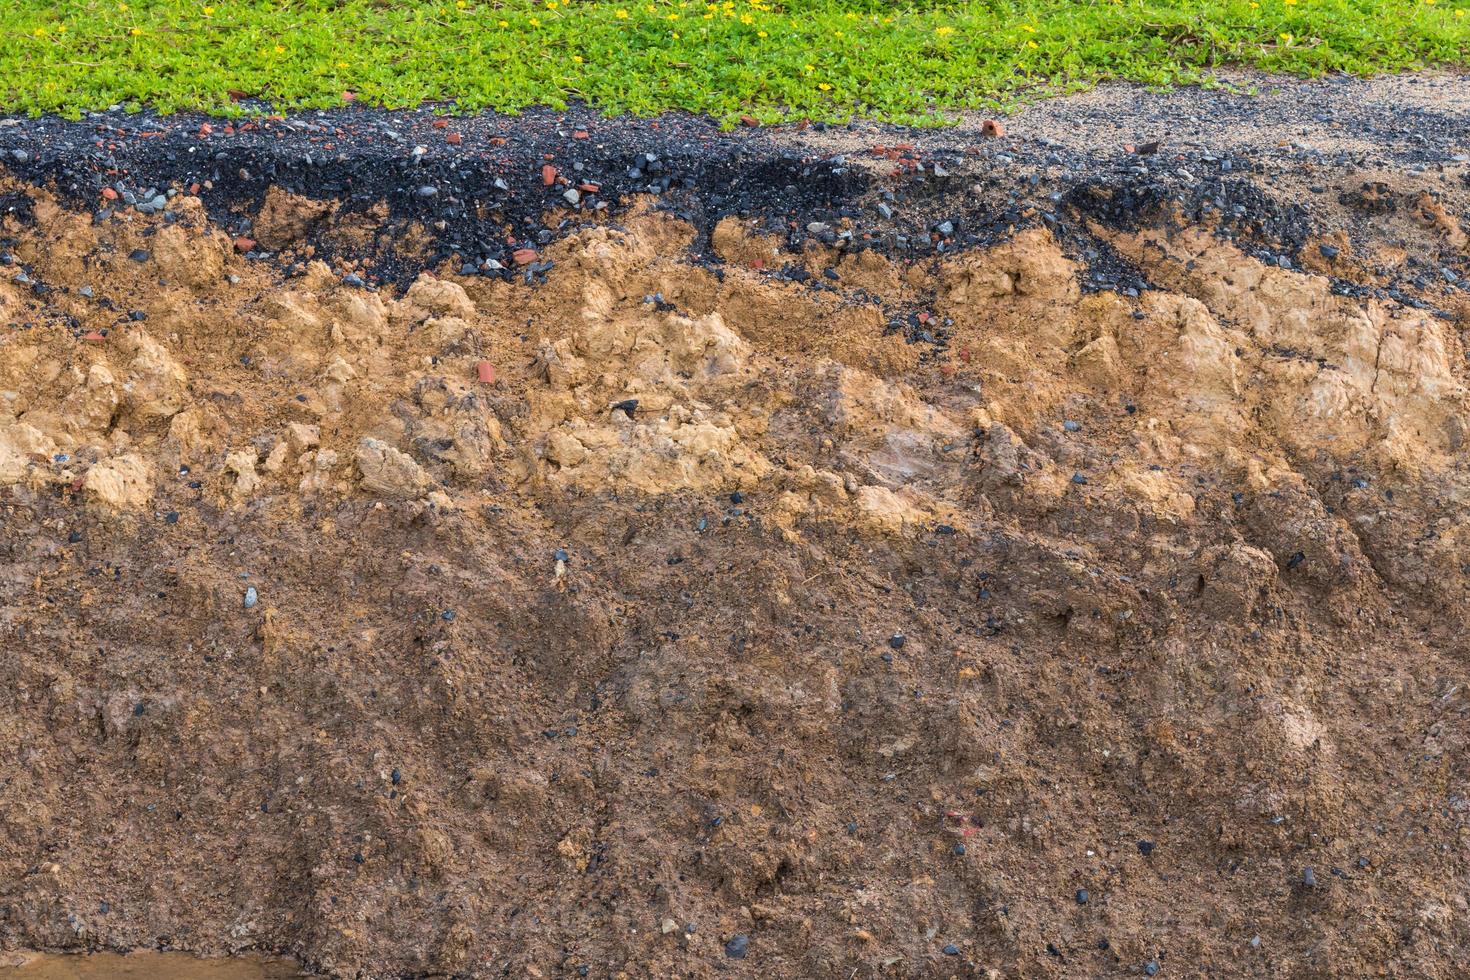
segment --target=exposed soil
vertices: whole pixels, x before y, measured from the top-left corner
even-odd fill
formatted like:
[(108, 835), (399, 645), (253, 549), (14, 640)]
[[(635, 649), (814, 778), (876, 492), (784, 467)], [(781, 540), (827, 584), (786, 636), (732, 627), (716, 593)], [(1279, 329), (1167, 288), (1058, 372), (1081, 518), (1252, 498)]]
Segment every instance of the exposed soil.
[[(12, 168), (0, 185), (0, 743), (15, 747), (0, 770), (0, 949), (285, 953), (327, 975), (602, 977), (1463, 976), (1467, 908), (1467, 431), (1463, 99), (1426, 99), (1411, 151), (1366, 127), (1363, 146), (1302, 154), (1267, 103), (1185, 92), (1262, 134), (1227, 144), (1202, 131), (1160, 148), (1046, 138), (1095, 95), (1019, 117), (1003, 140), (970, 128), (920, 136), (876, 129), (720, 134), (696, 120), (617, 122), (573, 115), (454, 121), (473, 166), (439, 151), (405, 158), (437, 130), (429, 113), (256, 124), (235, 142), (181, 118), (113, 140), (121, 115), (0, 127)], [(305, 128), (341, 129), (340, 161), (297, 166)], [(1366, 89), (1301, 86), (1294, 105), (1364, 106)], [(363, 134), (392, 128), (406, 145), (386, 154)], [(648, 152), (672, 163), (650, 188)]]

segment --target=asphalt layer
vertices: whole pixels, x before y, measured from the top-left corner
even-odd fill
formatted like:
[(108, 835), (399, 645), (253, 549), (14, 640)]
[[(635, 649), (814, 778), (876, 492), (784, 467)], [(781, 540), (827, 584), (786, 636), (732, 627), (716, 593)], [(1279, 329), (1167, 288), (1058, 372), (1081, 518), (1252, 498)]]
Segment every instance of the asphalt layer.
[[(1150, 284), (1088, 230), (1091, 223), (1128, 227), (1176, 219), (1209, 223), (1257, 257), (1276, 265), (1299, 266), (1315, 240), (1339, 233), (1350, 241), (1383, 236), (1373, 222), (1382, 212), (1352, 200), (1353, 189), (1384, 172), (1422, 184), (1422, 190), (1455, 205), (1470, 180), (1470, 82), (1455, 76), (1300, 81), (1239, 75), (1232, 90), (1187, 89), (1159, 94), (1123, 84), (1041, 103), (1001, 122), (1005, 132), (995, 136), (978, 117), (947, 129), (908, 129), (867, 122), (722, 130), (708, 120), (674, 113), (654, 119), (606, 118), (587, 108), (457, 116), (441, 105), (393, 112), (355, 107), (278, 117), (261, 104), (245, 119), (107, 111), (80, 120), (0, 118), (0, 160), (17, 178), (51, 187), (106, 222), (122, 207), (164, 212), (173, 194), (196, 192), (219, 227), (248, 239), (253, 216), (270, 187), (341, 202), (340, 215), (387, 205), (389, 216), (373, 264), (380, 281), (403, 285), (427, 265), (533, 282), (551, 267), (523, 257), (585, 221), (612, 222), (636, 194), (648, 194), (705, 234), (727, 214), (758, 218), (796, 250), (812, 239), (847, 250), (874, 248), (898, 257), (921, 257), (993, 242), (1029, 225), (1048, 224), (1071, 257), (1085, 263), (1089, 288), (1137, 291)], [(1340, 288), (1435, 308), (1425, 289), (1456, 291), (1466, 272), (1461, 254), (1417, 255), (1371, 284), (1343, 281)], [(415, 224), (433, 241), (409, 255), (393, 248)], [(27, 202), (13, 192), (0, 207), (23, 210)], [(315, 253), (331, 260), (334, 245), (323, 240)], [(789, 267), (772, 273), (805, 279), (807, 272)], [(816, 278), (810, 288), (837, 288)]]

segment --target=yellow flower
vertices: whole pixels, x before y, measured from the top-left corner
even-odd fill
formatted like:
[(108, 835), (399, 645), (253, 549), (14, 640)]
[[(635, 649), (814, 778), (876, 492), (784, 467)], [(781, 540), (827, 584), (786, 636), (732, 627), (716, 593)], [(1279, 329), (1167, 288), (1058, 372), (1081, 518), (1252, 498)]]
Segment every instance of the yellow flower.
[(706, 20), (710, 20), (714, 19), (715, 15), (714, 13), (707, 12), (702, 15), (702, 19)]
[(1020, 25), (1022, 30), (1031, 33), (1036, 33), (1037, 29), (1035, 26), (1027, 24)]
[(624, 9), (620, 9), (615, 12), (616, 19), (624, 20), (628, 19), (629, 15), (628, 11)]
[(467, 0), (456, 0), (456, 7), (461, 10), (465, 9), (468, 5)]
[(671, 13), (666, 16), (665, 20), (671, 21), (675, 21), (679, 20), (680, 15), (676, 13)]
[(539, 19), (535, 17), (528, 18), (528, 23), (533, 27), (539, 27), (540, 23)]
[(576, 64), (580, 65), (584, 63), (583, 57), (579, 55), (573, 55), (571, 60)]
[(212, 6), (204, 6), (202, 9), (203, 15), (207, 17), (212, 16), (216, 9)]
[(742, 24), (748, 25), (753, 23), (754, 19), (752, 15), (748, 14), (742, 14), (739, 19)]
[(496, 25), (501, 28), (505, 28), (509, 27), (509, 22), (505, 20), (499, 20)]
[(818, 88), (822, 91), (830, 91), (832, 87), (830, 84), (823, 82), (818, 84)]
[(1033, 40), (1028, 40), (1026, 43), (1026, 47), (1030, 49), (1036, 49), (1040, 46)]
[(839, 30), (834, 31), (834, 36), (838, 38), (844, 37), (844, 32)]
[(274, 49), (275, 53), (282, 54), (286, 52), (286, 48), (284, 46), (277, 44)]
[(121, 12), (128, 12), (130, 9), (130, 5), (126, 3), (118, 3), (118, 10)]
[(815, 70), (815, 66), (809, 64), (805, 64), (804, 68), (807, 73), (811, 73)]
[(38, 27), (34, 29), (33, 33), (35, 37), (42, 37), (46, 36), (47, 32), (46, 27)]
[(349, 63), (345, 61), (338, 61), (337, 64), (337, 68), (341, 69), (345, 69), (349, 67)]
[(557, 0), (547, 0), (545, 6), (547, 10), (552, 11), (556, 10), (559, 5)]
[(1285, 6), (1294, 6), (1297, 2), (1297, 0), (1281, 0)]
[(761, 30), (757, 32), (757, 36), (763, 39), (768, 37), (767, 31)]
[(140, 28), (134, 27), (129, 30), (130, 35), (135, 36), (141, 36), (143, 32)]
[(65, 34), (67, 30), (66, 25), (62, 24), (57, 26), (56, 30), (58, 34)]
[(1282, 33), (1277, 36), (1281, 42), (1287, 45), (1291, 44), (1293, 39), (1291, 33)]
[(940, 36), (948, 36), (954, 32), (954, 28), (946, 25), (947, 26), (941, 26), (936, 28), (935, 33)]
[(675, 30), (672, 34), (672, 38), (676, 40), (680, 39), (681, 37), (680, 33)]
[(1465, 16), (1465, 9), (1458, 9), (1453, 13), (1457, 17), (1461, 17)]

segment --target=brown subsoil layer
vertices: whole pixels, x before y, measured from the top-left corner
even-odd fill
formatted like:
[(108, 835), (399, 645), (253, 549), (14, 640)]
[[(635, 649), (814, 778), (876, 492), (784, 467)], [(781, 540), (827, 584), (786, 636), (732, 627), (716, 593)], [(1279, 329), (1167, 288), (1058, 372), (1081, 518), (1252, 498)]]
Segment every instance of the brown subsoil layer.
[[(545, 245), (542, 283), (425, 268), (404, 290), (364, 288), (306, 253), (291, 277), (276, 262), (250, 261), (186, 191), (161, 214), (97, 222), (58, 188), (12, 182), (3, 232), (23, 277), (0, 285), (0, 948), (285, 953), (331, 976), (969, 977), (1461, 975), (1470, 932), (1466, 895), (1467, 597), (1466, 346), (1454, 293), (1383, 298), (1372, 268), (1406, 261), (1390, 240), (1339, 241), (1343, 265), (1263, 263), (1207, 223), (1074, 221), (1151, 288), (1092, 291), (1080, 264), (1040, 222), (979, 247), (909, 259), (808, 241), (800, 251), (737, 214), (703, 230), (642, 197)], [(1464, 251), (1457, 216), (1394, 212), (1419, 253)], [(331, 225), (317, 204), (277, 191), (255, 226)], [(911, 342), (933, 323), (945, 347)], [(1419, 201), (1410, 178), (1383, 191)]]

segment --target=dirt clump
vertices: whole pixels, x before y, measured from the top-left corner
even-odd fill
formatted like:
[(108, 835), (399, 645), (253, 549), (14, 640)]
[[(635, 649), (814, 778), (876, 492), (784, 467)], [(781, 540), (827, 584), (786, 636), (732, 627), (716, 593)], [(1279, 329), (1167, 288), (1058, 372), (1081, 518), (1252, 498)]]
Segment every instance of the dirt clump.
[[(31, 187), (32, 210), (2, 228), (33, 284), (0, 281), (0, 738), (12, 748), (0, 817), (0, 945), (33, 948), (284, 952), (329, 975), (883, 976), (1363, 975), (1379, 968), (1453, 977), (1469, 938), (1465, 905), (1466, 591), (1465, 348), (1456, 324), (1437, 312), (1343, 291), (1321, 274), (1264, 264), (1199, 228), (1094, 229), (1157, 286), (1138, 295), (1086, 289), (1079, 261), (1039, 226), (987, 247), (901, 264), (871, 252), (832, 257), (837, 290), (765, 274), (789, 263), (779, 243), (734, 218), (715, 230), (719, 266), (691, 259), (692, 227), (652, 210), (576, 229), (544, 250), (554, 267), (540, 286), (428, 268), (402, 293), (354, 285), (320, 259), (294, 271), (248, 259), (186, 199), (177, 219), (94, 224)], [(270, 197), (252, 232), (268, 248), (333, 217)], [(888, 328), (894, 310), (948, 326), (941, 357)]]

